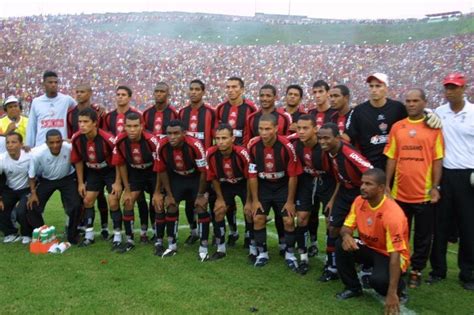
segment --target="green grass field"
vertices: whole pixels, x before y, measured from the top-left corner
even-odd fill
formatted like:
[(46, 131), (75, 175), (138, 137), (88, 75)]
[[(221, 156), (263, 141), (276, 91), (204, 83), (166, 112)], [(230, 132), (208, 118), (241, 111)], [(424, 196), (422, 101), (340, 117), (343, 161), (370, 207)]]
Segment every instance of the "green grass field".
[(198, 41), (231, 45), (251, 45), (286, 44), (339, 44), (343, 42), (347, 44), (359, 44), (366, 43), (371, 44), (390, 43), (397, 44), (413, 40), (440, 38), (458, 34), (468, 34), (474, 32), (474, 17), (460, 19), (456, 21), (449, 21), (434, 23), (427, 23), (423, 21), (389, 24), (336, 24), (286, 25), (247, 21), (234, 22), (214, 21), (174, 21), (152, 22), (108, 23), (93, 25), (95, 29), (108, 31), (157, 36), (168, 38)]
[[(369, 292), (360, 298), (339, 302), (333, 296), (343, 288), (341, 282), (321, 283), (315, 282), (323, 267), (322, 256), (310, 260), (311, 270), (305, 277), (288, 271), (278, 254), (273, 224), (269, 234), (271, 259), (269, 265), (261, 269), (256, 269), (247, 262), (246, 253), (240, 239), (237, 247), (229, 249), (227, 257), (221, 261), (200, 263), (197, 259), (198, 245), (184, 247), (183, 242), (188, 234), (186, 217), (182, 214), (178, 255), (164, 260), (153, 255), (153, 246), (138, 244), (135, 250), (123, 255), (111, 252), (109, 243), (101, 240), (87, 248), (72, 247), (62, 255), (31, 255), (26, 245), (0, 243), (0, 303), (1, 307), (0, 314), (26, 313), (123, 314), (148, 314), (152, 313), (175, 314), (249, 314), (254, 307), (259, 314), (380, 314), (383, 309), (383, 303)], [(457, 280), (456, 254), (457, 246), (451, 246), (448, 256), (449, 268), (448, 279), (433, 287), (423, 285), (418, 289), (409, 291), (409, 300), (404, 309), (405, 313), (432, 314), (474, 314), (474, 295), (462, 289)], [(48, 225), (55, 225), (61, 233), (64, 217), (58, 194), (54, 196), (47, 208), (45, 218)], [(319, 248), (323, 248), (323, 229), (320, 228)]]

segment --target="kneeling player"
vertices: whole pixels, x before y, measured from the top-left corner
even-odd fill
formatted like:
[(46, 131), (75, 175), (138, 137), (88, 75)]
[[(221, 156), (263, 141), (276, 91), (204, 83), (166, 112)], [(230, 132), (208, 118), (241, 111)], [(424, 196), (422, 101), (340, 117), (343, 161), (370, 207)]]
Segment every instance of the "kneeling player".
[[(110, 134), (102, 130), (97, 127), (97, 112), (91, 108), (86, 108), (79, 113), (79, 132), (73, 135), (72, 144), (71, 162), (75, 163), (78, 182), (78, 191), (83, 200), (85, 211), (86, 230), (85, 237), (79, 246), (84, 247), (94, 243), (93, 221), (94, 219), (94, 203), (99, 193), (106, 186), (109, 194), (108, 199), (113, 223), (114, 231), (121, 231), (122, 218), (119, 207), (119, 201), (122, 188), (119, 175), (111, 163), (114, 144), (114, 137)], [(120, 235), (114, 234), (114, 241), (120, 241)]]
[[(134, 206), (140, 194), (145, 191), (152, 196), (155, 189), (156, 177), (153, 172), (153, 168), (158, 140), (153, 134), (143, 130), (140, 114), (134, 112), (129, 112), (125, 118), (125, 133), (121, 133), (117, 138), (113, 156), (113, 164), (117, 166), (120, 174), (124, 189), (123, 194), (124, 209), (123, 214), (123, 220), (127, 242), (117, 251), (121, 253), (129, 251), (135, 247), (133, 237)], [(120, 235), (120, 231), (114, 231), (114, 237), (113, 248), (118, 248), (119, 244), (118, 239)]]
[[(207, 152), (207, 161), (208, 165), (207, 180), (211, 181), (217, 197), (213, 211), (215, 216), (214, 235), (216, 236), (217, 252), (212, 255), (211, 259), (214, 260), (220, 259), (226, 256), (225, 231), (225, 216), (229, 207), (235, 205), (235, 197), (238, 196), (243, 204), (248, 206), (243, 208), (250, 208), (250, 197), (247, 190), (248, 167), (250, 162), (249, 154), (245, 148), (234, 144), (235, 137), (231, 126), (226, 123), (222, 123), (217, 127), (215, 138), (217, 145), (209, 148)], [(246, 230), (253, 234), (253, 225), (250, 213), (245, 213)]]
[[(211, 218), (207, 210), (206, 181), (206, 170), (207, 166), (204, 149), (200, 141), (192, 137), (186, 135), (186, 131), (182, 122), (178, 120), (172, 120), (168, 125), (166, 131), (168, 136), (159, 142), (154, 170), (158, 173), (157, 183), (154, 195), (153, 202), (157, 212), (156, 222), (157, 238), (155, 255), (165, 257), (174, 256), (178, 248), (176, 244), (180, 201), (194, 202), (195, 208), (198, 218), (198, 223), (200, 230), (200, 238), (199, 257), (201, 261), (209, 260), (208, 249), (209, 226)], [(168, 248), (164, 250), (163, 241), (165, 226), (168, 234)], [(163, 205), (162, 186), (166, 194)]]
[(254, 264), (257, 268), (267, 264), (269, 259), (266, 241), (267, 237), (266, 228), (266, 220), (271, 207), (277, 217), (284, 216), (284, 222), (286, 247), (285, 260), (290, 269), (297, 269), (297, 261), (294, 254), (295, 236), (294, 226), (295, 206), (294, 202), (297, 183), (297, 176), (302, 173), (302, 168), (297, 158), (292, 144), (283, 136), (277, 136), (278, 125), (275, 116), (271, 114), (262, 114), (258, 126), (260, 136), (253, 138), (249, 144), (249, 150), (251, 161), (249, 168), (249, 188), (252, 195), (252, 212), (254, 224), (254, 237), (257, 249), (250, 246), (250, 259), (255, 260)]

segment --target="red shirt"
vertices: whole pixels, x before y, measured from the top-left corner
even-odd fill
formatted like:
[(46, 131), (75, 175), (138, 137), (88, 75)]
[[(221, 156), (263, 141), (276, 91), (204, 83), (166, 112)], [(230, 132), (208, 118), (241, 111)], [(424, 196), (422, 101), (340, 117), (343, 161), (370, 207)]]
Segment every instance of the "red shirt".
[(244, 147), (233, 145), (231, 154), (227, 157), (223, 156), (216, 146), (214, 146), (208, 149), (206, 154), (208, 167), (207, 180), (211, 181), (215, 179), (223, 182), (232, 183), (236, 183), (249, 177), (248, 171), (250, 160), (249, 153)]
[(97, 136), (93, 139), (88, 139), (85, 135), (78, 132), (73, 135), (71, 142), (72, 142), (71, 163), (76, 163), (83, 161), (88, 168), (95, 169), (101, 169), (112, 166), (112, 153), (114, 148), (115, 138), (113, 135), (100, 129), (97, 129)]
[(168, 123), (172, 120), (178, 119), (178, 114), (175, 108), (171, 105), (167, 105), (162, 111), (158, 110), (154, 104), (143, 112), (143, 117), (145, 125), (145, 129), (152, 133), (156, 136), (160, 138), (166, 137), (166, 132), (165, 128)]
[(134, 112), (139, 114), (141, 123), (143, 123), (142, 113), (138, 110), (132, 107), (128, 107), (130, 108), (124, 113), (118, 113), (117, 109), (107, 113), (103, 121), (102, 129), (111, 133), (116, 136), (120, 133), (124, 131), (125, 125), (125, 118), (128, 113)]
[(126, 133), (120, 134), (117, 138), (115, 147), (113, 151), (112, 165), (121, 165), (126, 164), (131, 167), (137, 169), (146, 169), (152, 167), (155, 161), (156, 149), (158, 145), (158, 141), (155, 136), (147, 131), (143, 131), (140, 140), (135, 142), (130, 141)]
[(197, 108), (193, 108), (189, 105), (183, 108), (179, 112), (179, 117), (183, 122), (187, 130), (187, 134), (197, 139), (199, 139), (206, 149), (212, 145), (215, 130), (217, 127), (217, 119), (215, 111), (210, 105), (204, 104)]

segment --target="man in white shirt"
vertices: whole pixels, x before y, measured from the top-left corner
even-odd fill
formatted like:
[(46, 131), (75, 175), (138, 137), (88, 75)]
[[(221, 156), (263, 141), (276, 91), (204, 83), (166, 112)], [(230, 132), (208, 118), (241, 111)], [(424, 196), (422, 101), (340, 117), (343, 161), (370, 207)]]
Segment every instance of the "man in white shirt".
[(31, 240), (32, 227), (29, 223), (27, 217), (26, 205), (27, 201), (27, 196), (30, 192), (28, 185), (28, 171), (31, 159), (31, 154), (27, 153), (22, 149), (23, 145), (23, 140), (21, 134), (14, 132), (10, 132), (6, 137), (6, 142), (7, 152), (0, 155), (0, 175), (5, 173), (6, 181), (5, 187), (0, 187), (0, 229), (4, 234), (4, 243), (14, 242), (19, 240), (18, 232), (17, 228), (13, 225), (12, 218), (12, 211), (16, 211), (16, 219), (20, 226), (21, 239), (23, 244), (28, 244)]
[(32, 102), (29, 114), (26, 136), (26, 146), (31, 147), (39, 146), (45, 142), (45, 136), (47, 131), (51, 129), (58, 129), (61, 133), (63, 138), (67, 138), (67, 113), (69, 108), (75, 106), (77, 103), (72, 97), (58, 92), (58, 76), (55, 72), (47, 71), (43, 75), (43, 83), (45, 94), (35, 98)]
[(474, 218), (474, 104), (469, 103), (465, 98), (466, 80), (463, 74), (457, 73), (451, 73), (443, 81), (445, 96), (448, 103), (437, 108), (435, 112), (442, 120), (443, 127), (442, 131), (445, 143), (445, 157), (443, 161), (443, 172), (440, 189), (441, 199), (436, 215), (434, 238), (430, 260), (432, 269), (428, 283), (433, 284), (445, 278), (447, 272), (446, 255), (450, 224), (455, 216), (459, 231), (458, 265), (460, 270), (459, 277), (465, 290), (474, 291), (474, 230), (472, 226)]
[(70, 161), (72, 145), (63, 141), (60, 131), (56, 129), (51, 129), (46, 134), (46, 143), (33, 149), (33, 155), (28, 172), (31, 195), (28, 200), (27, 207), (30, 211), (34, 211), (40, 215), (44, 212), (46, 204), (52, 195), (56, 190), (60, 191), (62, 203), (68, 218), (68, 222), (66, 228), (66, 234), (69, 242), (73, 243), (77, 243), (77, 226), (79, 219), (81, 206), (81, 202), (77, 187), (77, 181), (75, 171)]

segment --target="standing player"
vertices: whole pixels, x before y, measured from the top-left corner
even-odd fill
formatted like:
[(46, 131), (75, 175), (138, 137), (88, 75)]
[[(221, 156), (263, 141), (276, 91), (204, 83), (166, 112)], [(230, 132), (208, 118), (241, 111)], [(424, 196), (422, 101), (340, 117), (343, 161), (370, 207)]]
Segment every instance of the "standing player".
[[(87, 108), (91, 108), (97, 111), (98, 119), (98, 126), (101, 126), (105, 114), (103, 109), (97, 104), (91, 104), (92, 90), (89, 84), (79, 84), (76, 88), (76, 97), (77, 105), (69, 109), (67, 115), (67, 121), (68, 139), (72, 138), (73, 134), (79, 131), (79, 123), (78, 125), (79, 112)], [(103, 191), (99, 193), (97, 200), (97, 205), (99, 210), (101, 223), (101, 234), (104, 240), (109, 238), (108, 221), (108, 211), (107, 202)]]
[(333, 174), (340, 185), (335, 198), (333, 206), (329, 213), (329, 235), (327, 241), (327, 251), (328, 259), (322, 275), (318, 281), (326, 282), (332, 280), (337, 279), (337, 272), (335, 260), (335, 247), (336, 241), (339, 236), (339, 232), (354, 200), (360, 193), (361, 177), (364, 172), (373, 167), (354, 147), (341, 139), (337, 125), (333, 123), (326, 123), (318, 130), (318, 140), (323, 150), (326, 151), (330, 161)]
[(289, 85), (286, 90), (285, 105), (285, 112), (291, 115), (292, 119), (292, 123), (289, 128), (289, 132), (295, 133), (297, 130), (296, 122), (300, 116), (306, 114), (306, 113), (301, 103), (303, 96), (303, 90), (300, 85)]
[(409, 288), (417, 288), (421, 283), (421, 272), (426, 266), (430, 251), (433, 234), (434, 218), (434, 210), (433, 203), (437, 203), (440, 198), (440, 187), (443, 153), (443, 141), (441, 129), (432, 129), (426, 126), (424, 122), (425, 117), (424, 112), (426, 104), (426, 99), (424, 91), (420, 89), (411, 89), (406, 94), (405, 102), (409, 117), (394, 124), (389, 135), (389, 141), (384, 151), (388, 159), (386, 169), (387, 179), (386, 186), (390, 195), (389, 189), (393, 180), (391, 194), (403, 210), (408, 220), (409, 231), (411, 231), (412, 221), (414, 217), (414, 252), (412, 256), (412, 268), (409, 278)]
[(43, 85), (45, 92), (45, 94), (33, 99), (30, 109), (26, 137), (26, 146), (32, 147), (38, 146), (44, 143), (46, 138), (45, 136), (47, 131), (51, 129), (58, 129), (61, 133), (63, 138), (67, 138), (67, 125), (66, 121), (68, 109), (76, 105), (76, 101), (71, 97), (58, 92), (58, 76), (55, 72), (47, 71), (43, 75)]
[[(227, 100), (217, 106), (216, 112), (218, 121), (224, 123), (229, 123), (232, 129), (235, 140), (234, 144), (246, 147), (248, 142), (243, 141), (249, 138), (245, 135), (250, 131), (248, 131), (246, 122), (251, 114), (258, 110), (252, 101), (244, 98), (244, 81), (238, 77), (231, 77), (227, 79), (225, 91), (227, 96)], [(236, 219), (236, 205), (234, 201), (233, 203), (227, 205), (226, 217), (229, 225), (230, 231), (228, 239), (228, 245), (233, 246), (239, 237)], [(249, 237), (249, 232), (246, 227), (245, 234), (244, 247), (248, 247), (250, 238)]]
[(340, 133), (342, 136), (345, 132), (347, 120), (351, 114), (352, 110), (350, 107), (350, 91), (348, 87), (344, 85), (336, 85), (330, 89), (329, 94), (329, 99), (331, 106), (336, 112), (331, 117), (331, 122), (335, 123), (338, 127)]
[(308, 114), (314, 115), (316, 119), (316, 124), (319, 129), (323, 124), (330, 122), (331, 117), (336, 111), (331, 108), (329, 100), (329, 92), (330, 88), (327, 82), (323, 80), (318, 80), (313, 83), (312, 91), (315, 99), (316, 107), (310, 110)]
[(447, 249), (447, 243), (453, 218), (454, 217), (458, 220), (459, 236), (458, 265), (460, 270), (459, 277), (464, 289), (474, 291), (474, 230), (472, 226), (474, 219), (473, 205), (474, 201), (474, 105), (465, 98), (466, 84), (466, 79), (464, 75), (459, 73), (452, 73), (443, 80), (445, 98), (448, 103), (437, 108), (435, 113), (441, 117), (443, 125), (442, 130), (446, 147), (445, 156), (443, 162), (443, 176), (441, 182), (441, 199), (440, 204), (437, 208), (433, 246), (430, 259), (432, 269), (428, 283), (433, 284), (445, 278), (447, 271), (446, 257)]
[(79, 196), (75, 171), (71, 163), (72, 144), (64, 142), (61, 134), (58, 130), (52, 129), (46, 133), (46, 144), (35, 148), (28, 172), (31, 195), (28, 199), (28, 207), (29, 211), (34, 211), (41, 215), (43, 214), (47, 203), (55, 191), (59, 190), (64, 209), (68, 220), (65, 231), (68, 241), (77, 245), (77, 224), (78, 226), (81, 207), (81, 201)]
[[(208, 165), (207, 180), (211, 181), (216, 193), (217, 197), (213, 211), (215, 216), (214, 233), (216, 237), (217, 248), (217, 252), (211, 256), (211, 260), (223, 259), (226, 255), (225, 232), (225, 223), (224, 218), (226, 213), (231, 205), (235, 205), (235, 197), (239, 197), (246, 210), (250, 207), (250, 195), (247, 190), (248, 167), (250, 160), (248, 152), (245, 148), (234, 144), (235, 137), (231, 125), (222, 122), (217, 128), (215, 137), (216, 145), (208, 149), (206, 156)], [(249, 235), (249, 246), (253, 236), (253, 223), (248, 211), (244, 213), (245, 217), (245, 228)]]
[[(157, 210), (157, 242), (155, 246), (156, 250), (155, 254), (162, 257), (175, 256), (177, 249), (176, 245), (179, 210), (179, 203), (184, 200), (193, 200), (197, 214), (200, 232), (199, 260), (204, 261), (209, 260), (208, 247), (209, 226), (211, 217), (207, 211), (206, 176), (207, 165), (203, 145), (198, 139), (186, 135), (186, 128), (180, 120), (172, 120), (167, 127), (167, 137), (160, 141), (157, 150), (157, 159), (154, 169), (157, 173), (157, 183), (153, 199), (153, 203)], [(168, 248), (164, 250), (163, 241), (165, 226), (168, 234)], [(163, 203), (162, 187), (166, 191), (166, 196)]]
[(154, 135), (144, 130), (141, 121), (141, 117), (138, 113), (132, 112), (126, 115), (125, 120), (125, 132), (121, 134), (117, 137), (113, 154), (113, 164), (117, 166), (124, 187), (123, 194), (124, 207), (123, 214), (123, 221), (127, 240), (123, 247), (120, 248), (119, 252), (127, 252), (131, 250), (135, 247), (133, 239), (134, 205), (140, 194), (146, 192), (152, 197), (155, 189), (156, 177), (153, 172), (153, 168), (158, 140)]
[[(27, 216), (27, 209), (26, 207), (28, 195), (30, 192), (28, 184), (28, 171), (31, 160), (31, 154), (26, 152), (22, 149), (23, 145), (23, 141), (22, 137), (19, 133), (12, 131), (6, 137), (6, 142), (7, 152), (0, 155), (0, 176), (5, 175), (6, 179), (6, 183), (4, 187), (0, 186), (0, 229), (4, 234), (4, 243), (18, 242), (21, 238), (23, 244), (27, 244), (31, 242), (32, 227), (29, 222)], [(20, 231), (21, 237), (17, 236), (18, 229), (13, 225), (12, 218), (12, 213), (14, 210), (16, 214), (16, 219), (20, 225)]]
[(143, 112), (143, 118), (145, 125), (145, 129), (153, 134), (160, 139), (166, 136), (166, 126), (170, 121), (178, 118), (178, 114), (176, 110), (173, 106), (169, 104), (169, 87), (167, 83), (163, 82), (159, 82), (155, 87), (154, 92), (154, 96), (155, 104), (147, 109)]
[[(214, 108), (209, 105), (204, 103), (203, 99), (205, 92), (205, 85), (200, 79), (195, 79), (190, 82), (189, 89), (189, 95), (190, 101), (189, 105), (183, 108), (179, 112), (179, 118), (183, 123), (187, 132), (187, 134), (199, 140), (206, 150), (212, 145), (214, 133), (218, 121)], [(189, 245), (195, 243), (199, 238), (195, 219), (194, 206), (194, 200), (192, 199), (186, 201), (185, 210), (191, 233), (186, 240), (185, 243)]]
[[(404, 281), (401, 274), (407, 270), (410, 262), (409, 242), (407, 221), (400, 207), (392, 200), (385, 196), (385, 175), (381, 169), (370, 169), (362, 177), (361, 196), (357, 197), (354, 202), (341, 230), (341, 236), (337, 244), (337, 268), (342, 281), (346, 289), (335, 296), (339, 299), (343, 300), (362, 295), (361, 285), (356, 273), (355, 262), (373, 265), (373, 272), (369, 279), (370, 286), (378, 293), (385, 297), (385, 314), (399, 314), (400, 301), (407, 300)], [(355, 239), (353, 234), (356, 229), (360, 239)]]
[(83, 200), (85, 214), (86, 226), (85, 238), (81, 242), (80, 246), (84, 247), (94, 243), (93, 220), (94, 222), (94, 203), (100, 191), (107, 187), (108, 193), (108, 201), (110, 208), (114, 231), (114, 237), (113, 242), (121, 242), (120, 232), (122, 221), (122, 217), (119, 206), (119, 202), (122, 189), (119, 175), (111, 163), (115, 137), (111, 134), (97, 127), (98, 119), (96, 111), (91, 108), (86, 108), (79, 113), (79, 132), (73, 135), (72, 142), (71, 162), (75, 164), (78, 183), (78, 191)]
[(338, 187), (335, 187), (335, 181), (329, 173), (329, 159), (322, 149), (317, 140), (317, 129), (314, 115), (305, 114), (299, 117), (297, 124), (297, 138), (294, 135), (288, 136), (294, 139), (292, 143), (295, 148), (296, 154), (303, 167), (303, 172), (298, 178), (298, 186), (296, 196), (297, 226), (295, 233), (299, 251), (301, 258), (298, 272), (302, 274), (306, 274), (309, 268), (308, 259), (308, 247), (306, 243), (309, 219), (312, 212), (319, 212), (321, 202), (325, 210), (332, 208)]
[(284, 238), (286, 243), (285, 262), (290, 269), (297, 270), (298, 266), (294, 252), (295, 242), (294, 218), (295, 214), (295, 196), (297, 185), (297, 176), (302, 173), (302, 168), (296, 156), (294, 148), (287, 138), (277, 135), (278, 128), (276, 116), (268, 113), (262, 115), (259, 120), (259, 137), (254, 138), (249, 144), (249, 150), (251, 161), (249, 168), (249, 186), (252, 202), (252, 211), (254, 226), (254, 236), (257, 249), (250, 245), (250, 258), (256, 267), (263, 267), (268, 263), (269, 257), (267, 249), (267, 243), (266, 220), (271, 208), (274, 212), (275, 218), (284, 217)]

